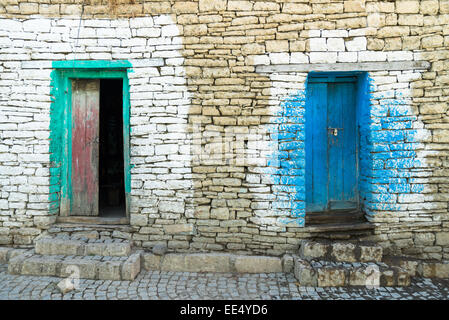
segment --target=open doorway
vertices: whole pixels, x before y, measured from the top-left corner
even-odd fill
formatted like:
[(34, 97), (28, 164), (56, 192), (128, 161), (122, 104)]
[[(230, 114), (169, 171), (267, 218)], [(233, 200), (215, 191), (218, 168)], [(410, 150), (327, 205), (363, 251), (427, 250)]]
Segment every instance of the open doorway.
[(122, 79), (100, 79), (100, 105), (99, 122), (100, 122), (99, 135), (99, 217), (126, 217), (126, 212), (124, 172), (123, 133), (123, 95), (122, 93), (123, 83)]

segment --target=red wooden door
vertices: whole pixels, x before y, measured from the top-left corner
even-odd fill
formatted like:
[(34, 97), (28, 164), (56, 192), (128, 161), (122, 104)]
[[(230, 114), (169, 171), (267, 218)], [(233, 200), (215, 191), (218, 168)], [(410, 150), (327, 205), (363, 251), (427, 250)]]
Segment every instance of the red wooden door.
[(98, 211), (99, 179), (98, 180), (99, 164), (99, 114), (100, 80), (96, 79), (73, 79), (72, 84), (72, 138), (71, 181), (72, 190), (71, 207), (71, 215), (86, 216), (98, 216)]

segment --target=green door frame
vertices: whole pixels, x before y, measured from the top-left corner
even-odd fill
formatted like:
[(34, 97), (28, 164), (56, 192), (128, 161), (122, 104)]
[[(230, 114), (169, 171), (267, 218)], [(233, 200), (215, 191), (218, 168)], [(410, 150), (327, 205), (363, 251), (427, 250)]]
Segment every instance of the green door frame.
[[(128, 74), (131, 70), (131, 64), (127, 61), (56, 61), (52, 63), (55, 70), (52, 74), (53, 86), (53, 95), (55, 99), (52, 104), (50, 131), (50, 147), (52, 155), (52, 162), (60, 165), (59, 176), (59, 216), (69, 216), (71, 211), (71, 201), (72, 197), (71, 182), (71, 163), (72, 153), (71, 146), (72, 92), (71, 79), (122, 79), (123, 85), (123, 128), (124, 174), (126, 206), (126, 217), (129, 219), (131, 181), (130, 174), (130, 100)], [(50, 200), (54, 199), (52, 190), (50, 190)], [(59, 142), (60, 146), (53, 145)]]

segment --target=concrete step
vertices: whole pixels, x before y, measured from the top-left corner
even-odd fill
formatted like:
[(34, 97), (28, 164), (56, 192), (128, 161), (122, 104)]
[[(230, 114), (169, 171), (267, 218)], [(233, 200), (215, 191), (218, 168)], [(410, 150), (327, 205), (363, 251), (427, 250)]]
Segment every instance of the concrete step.
[(299, 253), (300, 257), (306, 260), (312, 260), (314, 259), (327, 261), (346, 262), (378, 262), (382, 261), (383, 255), (383, 251), (382, 247), (374, 243), (366, 242), (348, 242), (342, 241), (310, 240), (305, 240), (301, 242)]
[(88, 256), (92, 255), (97, 256), (103, 256), (124, 257), (129, 255), (131, 251), (131, 242), (119, 239), (107, 239), (107, 240), (70, 237), (64, 237), (58, 236), (56, 237), (48, 237), (37, 240), (35, 246), (35, 250), (37, 254), (46, 255), (69, 255)]
[(102, 280), (133, 280), (140, 273), (141, 262), (140, 258), (141, 252), (137, 251), (127, 256), (110, 257), (106, 256), (91, 256), (69, 255), (44, 255), (36, 253), (33, 249), (27, 252), (9, 259), (8, 270), (8, 274), (19, 275), (52, 276), (67, 278), (67, 277)]
[(383, 263), (379, 262), (374, 263), (372, 262), (365, 263), (353, 262), (337, 262), (314, 260), (309, 261), (301, 258), (296, 258), (294, 262), (294, 274), (301, 286), (320, 287), (339, 287), (348, 286), (374, 288), (380, 286), (410, 286), (410, 279), (408, 272), (399, 267), (390, 267)]

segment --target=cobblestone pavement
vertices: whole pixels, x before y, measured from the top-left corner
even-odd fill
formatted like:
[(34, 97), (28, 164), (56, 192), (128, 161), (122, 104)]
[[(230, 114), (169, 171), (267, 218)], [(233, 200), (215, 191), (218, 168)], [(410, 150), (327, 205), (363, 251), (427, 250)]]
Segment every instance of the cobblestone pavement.
[(62, 278), (8, 275), (7, 270), (7, 265), (1, 264), (0, 269), (0, 300), (39, 299), (45, 300), (52, 299), (89, 299), (114, 300), (118, 299), (135, 300), (144, 299), (163, 300), (182, 299), (203, 300), (207, 299), (222, 300), (232, 299), (239, 300), (298, 300), (302, 299), (313, 300), (332, 300), (336, 299), (361, 300), (416, 300), (449, 299), (449, 280), (436, 280), (417, 278), (412, 281), (412, 286), (400, 288), (318, 288), (300, 287), (292, 274), (280, 273), (258, 274), (206, 273), (170, 272), (151, 272), (142, 270), (138, 277), (133, 281), (80, 280), (78, 289), (64, 295), (61, 294), (56, 286)]

